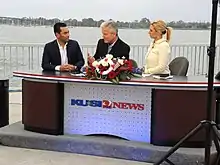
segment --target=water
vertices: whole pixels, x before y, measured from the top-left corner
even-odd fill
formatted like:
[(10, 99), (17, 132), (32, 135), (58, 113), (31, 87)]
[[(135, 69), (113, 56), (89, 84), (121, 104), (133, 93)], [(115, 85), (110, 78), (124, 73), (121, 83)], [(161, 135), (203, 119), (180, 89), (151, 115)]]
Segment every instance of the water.
[[(0, 43), (39, 43), (43, 44), (54, 39), (55, 39), (53, 32), (53, 27), (28, 27), (16, 26), (4, 25), (0, 25)], [(171, 40), (171, 44), (179, 45), (182, 44), (209, 44), (210, 36), (210, 30), (173, 30), (172, 38)], [(82, 45), (96, 45), (98, 40), (101, 36), (101, 32), (99, 28), (89, 27), (75, 27), (70, 29), (71, 39), (75, 39)], [(148, 35), (148, 29), (119, 29), (119, 36), (126, 42), (131, 45), (148, 45), (151, 41)], [(219, 38), (220, 31), (217, 31), (217, 42)]]
[[(20, 86), (20, 79), (14, 78), (12, 80), (12, 72), (15, 70), (27, 70), (34, 69), (38, 70), (40, 67), (42, 52), (42, 47), (41, 48), (34, 50), (32, 55), (28, 57), (29, 51), (28, 49), (6, 48), (6, 54), (3, 53), (3, 48), (0, 48), (0, 74), (6, 74), (10, 73), (10, 79), (11, 77), (10, 86), (15, 87)], [(20, 26), (0, 25), (0, 43), (16, 43), (21, 44), (26, 43), (31, 44), (33, 43), (44, 44), (55, 39), (52, 27), (24, 27)], [(150, 44), (151, 40), (148, 35), (148, 29), (119, 29), (119, 37), (130, 45), (141, 45), (145, 46), (145, 47), (139, 48), (131, 49), (131, 55), (139, 64), (143, 65), (143, 60), (146, 53), (146, 46)], [(194, 44), (209, 44), (210, 34), (210, 30), (173, 30), (171, 41), (171, 45)], [(96, 45), (98, 40), (101, 38), (101, 32), (99, 28), (81, 27), (75, 27), (70, 29), (71, 38), (77, 40), (80, 45)], [(172, 50), (172, 56), (174, 57), (178, 54), (186, 54), (187, 58), (189, 58), (191, 66), (190, 67), (194, 73), (198, 71), (192, 69), (196, 67), (195, 60), (196, 57), (198, 61), (198, 51), (193, 48), (183, 52), (183, 50)], [(94, 48), (91, 49), (82, 49), (85, 57), (88, 50), (90, 53), (94, 52)], [(200, 70), (206, 69), (207, 65), (205, 67), (201, 64)], [(219, 32), (218, 30), (217, 35), (217, 43), (218, 45)], [(202, 62), (207, 63), (207, 58)], [(30, 65), (31, 62), (34, 65)]]

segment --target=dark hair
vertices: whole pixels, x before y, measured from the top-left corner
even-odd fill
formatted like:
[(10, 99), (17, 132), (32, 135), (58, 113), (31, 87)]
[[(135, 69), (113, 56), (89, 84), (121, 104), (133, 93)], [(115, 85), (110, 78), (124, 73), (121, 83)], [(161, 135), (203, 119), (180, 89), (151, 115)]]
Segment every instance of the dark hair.
[(54, 34), (62, 32), (61, 31), (60, 27), (61, 28), (62, 27), (66, 27), (68, 26), (64, 23), (58, 22), (59, 23), (55, 23), (54, 28)]

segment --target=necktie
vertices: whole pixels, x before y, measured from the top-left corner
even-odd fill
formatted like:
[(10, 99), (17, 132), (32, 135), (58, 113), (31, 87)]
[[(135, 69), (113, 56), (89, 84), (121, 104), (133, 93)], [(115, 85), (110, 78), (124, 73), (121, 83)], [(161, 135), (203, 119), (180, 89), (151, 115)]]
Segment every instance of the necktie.
[(110, 52), (112, 48), (112, 44), (108, 44), (108, 54)]

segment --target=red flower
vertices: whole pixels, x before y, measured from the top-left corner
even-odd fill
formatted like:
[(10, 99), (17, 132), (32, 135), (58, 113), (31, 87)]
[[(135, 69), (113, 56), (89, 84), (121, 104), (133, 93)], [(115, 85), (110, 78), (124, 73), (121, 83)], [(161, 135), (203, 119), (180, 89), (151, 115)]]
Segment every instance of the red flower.
[(115, 71), (116, 75), (118, 75), (122, 72), (118, 69)]
[(114, 79), (117, 75), (114, 71), (111, 71), (108, 75), (109, 80), (110, 79)]
[(98, 67), (100, 71), (104, 71), (108, 70), (109, 67), (103, 66), (101, 65)]
[(133, 65), (132, 67), (132, 61), (128, 60), (128, 67), (129, 71), (133, 71), (132, 70)]
[(91, 67), (91, 71), (94, 72), (95, 71), (95, 67)]
[(126, 60), (124, 64), (125, 65), (123, 65), (120, 67), (119, 68), (120, 71), (132, 71), (132, 62), (130, 60)]
[(103, 68), (102, 64), (101, 66), (100, 64), (98, 68), (101, 70)]
[(119, 70), (122, 71), (127, 71), (128, 69), (128, 67), (126, 66), (123, 66), (119, 67)]
[(91, 67), (93, 67), (91, 62), (90, 64), (89, 62), (88, 66)]
[(124, 60), (124, 63), (127, 64), (129, 63), (129, 60)]

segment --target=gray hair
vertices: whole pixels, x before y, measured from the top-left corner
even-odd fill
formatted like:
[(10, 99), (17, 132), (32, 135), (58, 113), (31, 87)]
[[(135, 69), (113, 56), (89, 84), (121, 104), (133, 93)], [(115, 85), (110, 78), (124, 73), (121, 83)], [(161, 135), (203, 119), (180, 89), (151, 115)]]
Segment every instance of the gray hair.
[(102, 23), (100, 27), (103, 28), (109, 28), (111, 31), (116, 33), (117, 35), (118, 33), (118, 28), (117, 23), (112, 20), (108, 20), (110, 21), (106, 21)]

